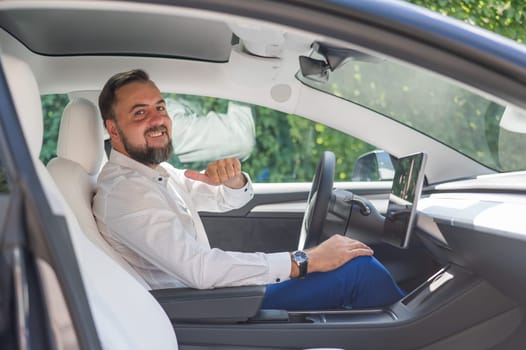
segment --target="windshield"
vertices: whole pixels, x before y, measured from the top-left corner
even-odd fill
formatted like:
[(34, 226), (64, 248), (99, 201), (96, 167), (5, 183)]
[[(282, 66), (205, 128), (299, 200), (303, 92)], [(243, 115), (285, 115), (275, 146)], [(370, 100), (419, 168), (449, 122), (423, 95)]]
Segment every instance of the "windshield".
[[(522, 112), (500, 104), (463, 87), (451, 80), (416, 67), (382, 59), (369, 62), (348, 61), (324, 77), (328, 80), (307, 78), (298, 72), (298, 78), (307, 85), (366, 107), (413, 128), (458, 151), (492, 169), (502, 172), (526, 169), (526, 153), (518, 151), (526, 147), (526, 127), (526, 115)], [(311, 56), (317, 59), (321, 57)]]

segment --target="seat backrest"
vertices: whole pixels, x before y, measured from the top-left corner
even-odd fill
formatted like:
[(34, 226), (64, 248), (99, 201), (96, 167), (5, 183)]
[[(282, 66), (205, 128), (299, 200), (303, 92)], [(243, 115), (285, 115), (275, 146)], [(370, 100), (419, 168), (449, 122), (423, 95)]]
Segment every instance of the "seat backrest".
[[(98, 245), (93, 243), (82, 230), (76, 217), (48, 172), (38, 158), (43, 138), (43, 119), (39, 92), (36, 80), (28, 65), (17, 58), (3, 55), (1, 59), (4, 72), (38, 176), (54, 215), (65, 217), (91, 310), (102, 346), (106, 349), (177, 349), (177, 343), (174, 331), (169, 319), (159, 304), (141, 283), (112, 258)], [(37, 265), (43, 279), (44, 291), (58, 349), (76, 348), (71, 322), (61, 292), (60, 286), (53, 270), (44, 260), (38, 258)]]
[(104, 239), (98, 230), (96, 222), (92, 213), (92, 203), (97, 177), (106, 158), (104, 147), (102, 120), (95, 105), (89, 100), (82, 98), (74, 98), (64, 109), (60, 125), (57, 144), (57, 157), (50, 160), (47, 167), (51, 175), (76, 217), (83, 231), (90, 240), (99, 247), (142, 284), (146, 289), (150, 289), (146, 282)]

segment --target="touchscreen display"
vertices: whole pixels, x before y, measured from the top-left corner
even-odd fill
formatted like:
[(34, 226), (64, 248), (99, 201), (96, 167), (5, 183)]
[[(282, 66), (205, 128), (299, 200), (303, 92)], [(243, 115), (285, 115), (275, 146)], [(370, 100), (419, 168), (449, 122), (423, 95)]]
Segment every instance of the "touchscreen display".
[(426, 153), (416, 153), (398, 159), (394, 165), (395, 170), (391, 192), (389, 196), (389, 201), (386, 216), (384, 223), (384, 241), (398, 247), (405, 248), (408, 246), (411, 233), (416, 215), (416, 205), (421, 193), (424, 180), (424, 168), (427, 157)]

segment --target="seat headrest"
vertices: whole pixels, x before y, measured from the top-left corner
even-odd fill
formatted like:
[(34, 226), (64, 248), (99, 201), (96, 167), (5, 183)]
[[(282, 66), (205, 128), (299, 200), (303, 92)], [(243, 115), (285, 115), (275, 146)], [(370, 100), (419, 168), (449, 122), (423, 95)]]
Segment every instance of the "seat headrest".
[(1, 59), (2, 65), (11, 94), (29, 149), (34, 160), (39, 158), (43, 140), (43, 122), (42, 107), (38, 85), (35, 77), (28, 64), (21, 60), (12, 56), (2, 55)]
[(63, 112), (59, 132), (57, 147), (57, 156), (71, 160), (81, 165), (88, 174), (93, 175), (98, 172), (105, 157), (102, 120), (99, 114), (98, 109), (91, 101), (83, 98), (76, 98), (68, 103)]

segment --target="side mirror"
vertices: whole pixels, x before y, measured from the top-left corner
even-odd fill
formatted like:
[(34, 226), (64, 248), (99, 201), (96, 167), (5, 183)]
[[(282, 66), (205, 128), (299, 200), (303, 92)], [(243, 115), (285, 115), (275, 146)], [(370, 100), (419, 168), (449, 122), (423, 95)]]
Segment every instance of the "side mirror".
[(526, 146), (526, 111), (522, 109), (508, 105), (505, 109), (499, 124), (500, 128), (498, 136), (498, 164), (502, 169), (506, 169), (508, 171), (524, 169), (525, 163), (524, 157), (520, 150)]
[(357, 158), (354, 165), (352, 175), (352, 181), (391, 181), (394, 176), (394, 167), (390, 155), (386, 151), (380, 150), (376, 150), (364, 154)]
[(526, 133), (526, 112), (516, 107), (508, 105), (505, 109), (499, 124), (501, 128), (515, 133), (519, 133), (523, 134)]

